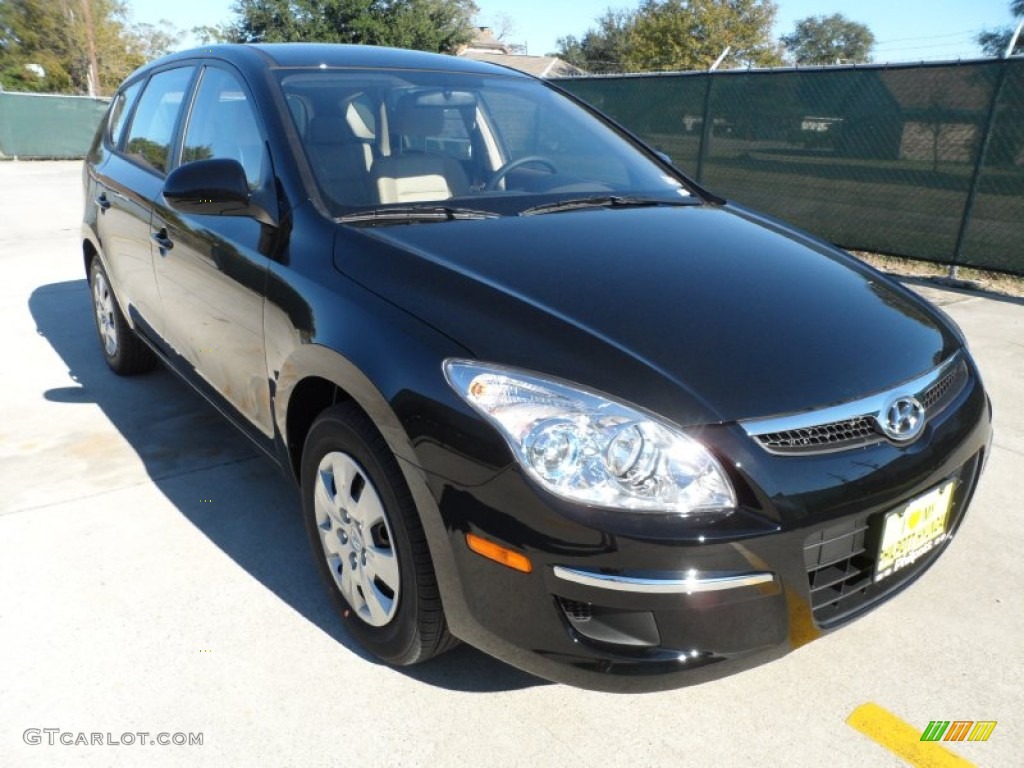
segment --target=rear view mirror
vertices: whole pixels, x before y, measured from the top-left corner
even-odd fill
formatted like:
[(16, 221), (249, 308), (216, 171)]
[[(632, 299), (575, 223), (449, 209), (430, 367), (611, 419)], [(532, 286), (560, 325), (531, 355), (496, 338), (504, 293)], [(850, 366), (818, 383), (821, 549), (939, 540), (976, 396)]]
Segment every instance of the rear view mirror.
[(261, 206), (254, 204), (244, 169), (236, 159), (219, 158), (192, 162), (178, 167), (168, 175), (164, 184), (163, 195), (171, 207), (182, 213), (190, 214), (252, 217), (263, 223), (276, 227), (276, 222)]
[(417, 107), (452, 108), (477, 106), (477, 98), (474, 93), (466, 91), (442, 90), (438, 89), (417, 93), (413, 98), (413, 104)]

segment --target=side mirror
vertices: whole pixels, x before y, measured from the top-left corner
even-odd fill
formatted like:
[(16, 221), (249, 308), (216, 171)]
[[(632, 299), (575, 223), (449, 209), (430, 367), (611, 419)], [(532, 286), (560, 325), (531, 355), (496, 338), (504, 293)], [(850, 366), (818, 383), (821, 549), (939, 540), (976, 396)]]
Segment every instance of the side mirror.
[(265, 224), (276, 227), (277, 223), (264, 208), (254, 203), (243, 166), (235, 159), (219, 158), (192, 162), (178, 167), (168, 175), (164, 183), (163, 194), (169, 205), (181, 213), (191, 214), (251, 217)]

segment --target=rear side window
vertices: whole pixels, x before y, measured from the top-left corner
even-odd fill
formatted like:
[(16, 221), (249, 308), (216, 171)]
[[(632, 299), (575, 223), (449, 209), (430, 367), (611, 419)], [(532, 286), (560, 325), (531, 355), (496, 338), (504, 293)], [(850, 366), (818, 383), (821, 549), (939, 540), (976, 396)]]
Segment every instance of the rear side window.
[(113, 147), (118, 146), (126, 123), (126, 119), (130, 112), (131, 108), (138, 96), (142, 86), (143, 81), (139, 81), (117, 94), (114, 98), (108, 123), (108, 140)]
[(244, 88), (236, 77), (223, 69), (211, 67), (204, 71), (185, 134), (181, 164), (199, 160), (224, 158), (237, 160), (242, 166), (251, 189), (257, 188), (262, 180), (266, 151), (254, 111)]
[(150, 79), (140, 99), (131, 123), (125, 150), (129, 156), (161, 173), (167, 172), (168, 157), (176, 123), (194, 68), (190, 67), (180, 67), (155, 74)]

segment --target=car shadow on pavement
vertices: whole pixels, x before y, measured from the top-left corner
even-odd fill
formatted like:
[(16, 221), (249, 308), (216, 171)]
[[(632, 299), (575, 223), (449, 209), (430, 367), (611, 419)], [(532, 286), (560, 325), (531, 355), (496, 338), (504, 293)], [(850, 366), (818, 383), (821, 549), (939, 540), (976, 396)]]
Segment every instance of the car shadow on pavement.
[[(104, 362), (96, 339), (87, 282), (83, 279), (40, 286), (30, 296), (29, 309), (39, 332), (65, 363), (71, 381), (68, 386), (47, 390), (42, 396), (53, 402), (97, 405), (138, 456), (154, 485), (201, 533), (274, 594), (354, 654), (371, 663), (378, 663), (346, 632), (315, 569), (302, 523), (298, 493), (283, 473), (195, 391), (163, 366), (141, 377), (125, 378), (115, 375)], [(514, 690), (548, 683), (463, 645), (431, 662), (398, 670), (416, 680), (442, 688), (470, 692), (486, 692)]]

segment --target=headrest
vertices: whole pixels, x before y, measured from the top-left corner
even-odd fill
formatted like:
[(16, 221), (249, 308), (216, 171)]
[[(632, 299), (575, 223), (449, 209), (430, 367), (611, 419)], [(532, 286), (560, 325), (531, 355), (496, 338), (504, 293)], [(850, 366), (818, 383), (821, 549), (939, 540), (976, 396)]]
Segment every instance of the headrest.
[(346, 106), (345, 111), (345, 119), (349, 127), (356, 138), (363, 140), (371, 140), (375, 139), (374, 129), (365, 121), (353, 102), (350, 101)]
[(410, 99), (400, 103), (395, 115), (392, 132), (399, 135), (424, 137), (441, 135), (444, 128), (444, 110), (437, 107), (418, 107)]
[(316, 117), (311, 120), (306, 133), (306, 142), (317, 144), (339, 144), (350, 143), (352, 134), (347, 122), (341, 118), (328, 117)]

